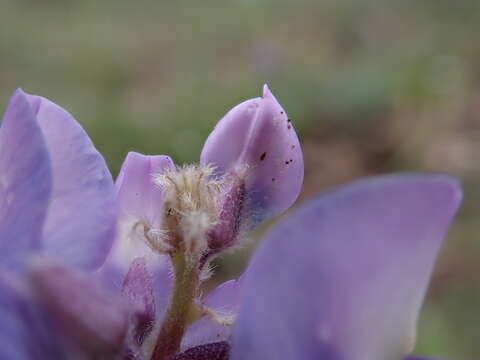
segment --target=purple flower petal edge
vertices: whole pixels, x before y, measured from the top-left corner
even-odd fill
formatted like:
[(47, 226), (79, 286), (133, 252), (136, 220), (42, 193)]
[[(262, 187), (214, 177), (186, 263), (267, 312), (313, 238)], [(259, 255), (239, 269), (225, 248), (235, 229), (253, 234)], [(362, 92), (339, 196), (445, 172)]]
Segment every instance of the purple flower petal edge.
[(29, 103), (25, 94), (19, 89), (12, 96), (6, 109), (0, 132), (0, 263), (6, 267), (19, 266), (18, 262), (25, 259), (25, 252), (40, 248), (41, 235), (51, 193), (52, 183), (50, 160), (44, 138), (35, 118), (33, 110)]

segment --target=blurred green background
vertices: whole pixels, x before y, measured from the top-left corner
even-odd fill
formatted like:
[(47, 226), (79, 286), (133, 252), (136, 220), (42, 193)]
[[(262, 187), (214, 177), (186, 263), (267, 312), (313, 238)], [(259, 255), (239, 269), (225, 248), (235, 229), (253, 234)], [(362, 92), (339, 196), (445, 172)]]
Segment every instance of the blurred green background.
[[(480, 0), (417, 0), (391, 1), (363, 0), (285, 1), (279, 0), (127, 1), (0, 0), (0, 99), (3, 107), (12, 91), (19, 86), (28, 92), (46, 96), (69, 110), (84, 126), (116, 175), (123, 158), (129, 150), (155, 154), (170, 154), (179, 163), (196, 161), (204, 140), (216, 122), (229, 108), (247, 98), (259, 96), (263, 82), (267, 82), (294, 122), (302, 140), (306, 163), (306, 176), (302, 199), (329, 187), (366, 175), (395, 171), (442, 171), (460, 176), (464, 181), (466, 197), (461, 213), (451, 231), (437, 267), (420, 321), (416, 353), (463, 360), (475, 360), (480, 353), (480, 240), (480, 46), (478, 38), (480, 27)], [(220, 260), (217, 280), (238, 275), (245, 263), (249, 249)]]

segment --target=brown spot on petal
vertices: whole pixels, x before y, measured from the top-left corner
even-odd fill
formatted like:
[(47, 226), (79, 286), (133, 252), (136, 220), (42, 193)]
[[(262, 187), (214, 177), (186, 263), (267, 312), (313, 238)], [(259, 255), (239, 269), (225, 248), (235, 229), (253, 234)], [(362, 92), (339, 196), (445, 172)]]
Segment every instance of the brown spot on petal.
[(262, 162), (266, 157), (267, 153), (265, 152), (261, 154), (260, 159)]

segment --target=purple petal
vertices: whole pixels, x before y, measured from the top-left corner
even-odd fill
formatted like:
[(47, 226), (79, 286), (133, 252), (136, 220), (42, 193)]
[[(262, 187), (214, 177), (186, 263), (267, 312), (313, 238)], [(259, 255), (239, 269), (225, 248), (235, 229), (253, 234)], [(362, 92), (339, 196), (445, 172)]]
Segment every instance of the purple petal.
[(59, 106), (44, 98), (37, 96), (27, 95), (33, 108), (39, 124), (44, 135), (51, 159), (53, 175), (53, 191), (44, 233), (44, 245), (48, 255), (66, 261), (69, 265), (85, 269), (95, 269), (103, 262), (113, 239), (115, 224), (114, 188), (112, 179), (103, 158), (94, 147), (84, 130), (70, 114)]
[(107, 260), (102, 269), (103, 272), (117, 273), (116, 285), (121, 285), (124, 276), (129, 270), (133, 260), (141, 256), (146, 259), (149, 271), (154, 271), (159, 267), (165, 267), (165, 257), (153, 252), (148, 244), (145, 233), (151, 231), (151, 238), (156, 236), (155, 232), (161, 231), (162, 225), (163, 197), (161, 189), (153, 183), (153, 175), (161, 173), (175, 165), (168, 156), (148, 156), (133, 152), (130, 152), (126, 157), (115, 185), (117, 194), (117, 200), (119, 211), (117, 235), (111, 251)]
[(118, 178), (116, 182), (117, 196), (121, 214), (123, 216), (128, 216), (146, 220), (146, 221), (159, 229), (161, 225), (160, 221), (163, 208), (163, 198), (161, 189), (153, 183), (153, 175), (163, 173), (168, 169), (174, 168), (174, 163), (170, 157), (161, 155), (155, 156), (149, 156), (130, 151), (123, 164)]
[(163, 198), (161, 190), (152, 180), (153, 175), (174, 167), (173, 161), (167, 156), (149, 156), (131, 152), (126, 157), (115, 185), (117, 192), (117, 198), (119, 210), (118, 227), (117, 235), (110, 254), (100, 272), (101, 277), (107, 286), (120, 290), (125, 277), (135, 259), (143, 258), (146, 264), (146, 271), (151, 275), (155, 296), (156, 310), (157, 314), (162, 314), (168, 301), (169, 292), (171, 281), (168, 257), (153, 252), (148, 244), (144, 234), (148, 227), (152, 230), (161, 230), (162, 226), (161, 221), (163, 209)]
[(219, 173), (235, 173), (245, 178), (247, 194), (251, 203), (250, 210), (258, 220), (280, 213), (292, 205), (298, 196), (303, 182), (303, 176), (304, 170), (302, 153), (296, 133), (284, 110), (265, 84), (263, 97), (248, 100), (238, 105), (228, 112), (219, 122), (205, 143), (201, 156), (201, 164), (211, 164), (216, 167)]
[(358, 182), (311, 201), (275, 228), (266, 238), (250, 265), (245, 276), (243, 300), (233, 336), (233, 360), (308, 359), (349, 360), (367, 359), (372, 360), (400, 359), (411, 350), (414, 342), (415, 324), (433, 266), (444, 236), (461, 200), (461, 191), (456, 181), (446, 176), (398, 176), (380, 177)]
[(12, 96), (7, 107), (0, 130), (0, 262), (5, 266), (11, 266), (21, 257), (25, 257), (25, 252), (38, 247), (51, 193), (51, 172), (48, 153), (42, 133), (35, 119), (33, 111), (25, 95), (21, 90), (17, 90)]
[[(189, 327), (182, 341), (182, 349), (188, 349), (200, 345), (229, 340), (232, 332), (231, 326), (222, 326), (205, 317), (197, 321)], [(239, 302), (242, 280), (230, 280), (218, 286), (209, 293), (205, 300), (205, 305), (220, 315), (230, 316), (231, 315), (235, 316), (238, 311)]]
[(0, 323), (0, 359), (30, 360), (39, 359), (66, 359), (67, 357), (65, 352), (58, 340), (59, 339), (51, 327), (44, 313), (40, 311), (38, 305), (33, 302), (33, 296), (28, 290), (24, 288), (24, 284), (19, 284), (17, 279), (7, 275), (4, 270), (0, 279), (0, 317), (2, 320)]
[(32, 273), (32, 283), (55, 325), (69, 340), (81, 350), (92, 354), (111, 354), (121, 351), (126, 333), (127, 327), (127, 309), (119, 297), (107, 292), (89, 277), (75, 273), (69, 268), (47, 262), (41, 262), (34, 267)]

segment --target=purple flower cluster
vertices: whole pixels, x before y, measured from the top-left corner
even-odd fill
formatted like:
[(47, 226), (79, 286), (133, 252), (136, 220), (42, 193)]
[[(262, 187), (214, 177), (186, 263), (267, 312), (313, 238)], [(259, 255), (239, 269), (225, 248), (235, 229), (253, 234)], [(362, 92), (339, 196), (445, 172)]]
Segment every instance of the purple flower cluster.
[(49, 100), (17, 90), (9, 100), (0, 131), (0, 360), (63, 359), (216, 360), (422, 360), (408, 355), (414, 348), (416, 321), (439, 248), (461, 201), (461, 191), (456, 179), (442, 175), (403, 174), (383, 176), (357, 181), (310, 200), (282, 220), (266, 235), (242, 277), (226, 282), (204, 295), (202, 285), (212, 274), (211, 261), (220, 254), (244, 244), (251, 229), (264, 220), (288, 209), (297, 200), (303, 180), (303, 159), (300, 144), (289, 117), (266, 86), (262, 96), (238, 104), (221, 119), (205, 143), (198, 165), (176, 166), (168, 156), (150, 156), (129, 152), (115, 184), (105, 163), (82, 128), (70, 114)]

